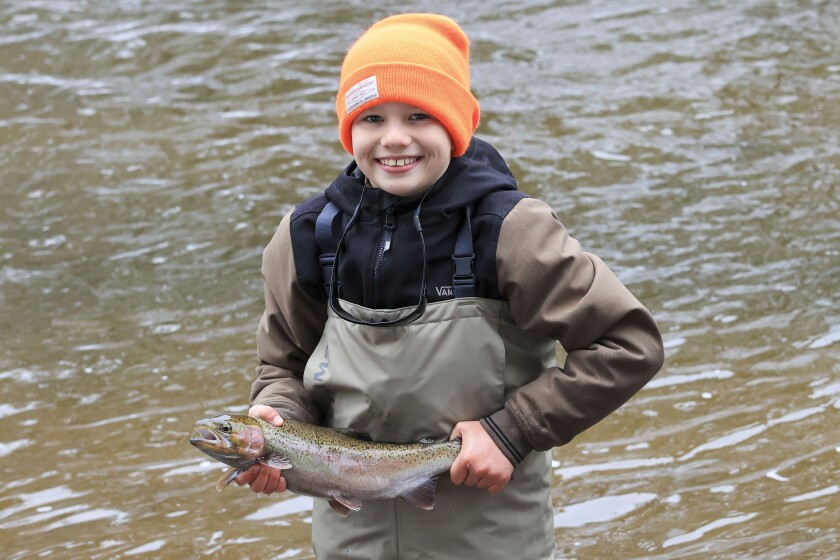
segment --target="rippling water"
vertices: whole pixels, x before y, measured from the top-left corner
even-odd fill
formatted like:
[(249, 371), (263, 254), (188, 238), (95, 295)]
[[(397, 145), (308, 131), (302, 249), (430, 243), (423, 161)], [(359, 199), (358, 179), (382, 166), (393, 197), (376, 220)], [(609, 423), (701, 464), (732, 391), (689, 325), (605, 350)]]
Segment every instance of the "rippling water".
[[(191, 423), (211, 412), (244, 410), (255, 363), (253, 335), (262, 309), (259, 254), (290, 206), (321, 189), (348, 160), (336, 138), (333, 102), (343, 52), (366, 25), (405, 6), (395, 2), (248, 2), (44, 0), (0, 3), (0, 414), (4, 428), (0, 443), (0, 545), (7, 558), (223, 557), (308, 559), (311, 499), (292, 495), (258, 499), (242, 489), (212, 490), (221, 469), (186, 444)], [(827, 1), (601, 2), (500, 2), (418, 3), (410, 9), (443, 11), (459, 20), (473, 40), (473, 87), (483, 107), (479, 134), (494, 143), (510, 163), (523, 189), (550, 202), (576, 237), (607, 261), (661, 322), (669, 356), (661, 374), (622, 410), (555, 453), (554, 500), (558, 558), (793, 558), (840, 558), (840, 441), (836, 427), (840, 405), (840, 316), (837, 296), (840, 273), (840, 5)]]

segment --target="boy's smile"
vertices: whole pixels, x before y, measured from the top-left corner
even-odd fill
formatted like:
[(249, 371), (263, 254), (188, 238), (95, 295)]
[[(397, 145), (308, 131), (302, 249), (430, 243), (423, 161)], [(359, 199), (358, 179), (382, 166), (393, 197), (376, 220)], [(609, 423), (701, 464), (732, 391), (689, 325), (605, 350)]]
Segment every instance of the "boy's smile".
[(446, 128), (428, 112), (408, 104), (396, 102), (387, 102), (375, 106), (363, 112), (354, 120), (351, 130), (354, 157), (359, 167), (374, 187), (395, 195), (403, 197), (419, 194), (435, 183), (447, 169), (451, 160), (452, 144)]

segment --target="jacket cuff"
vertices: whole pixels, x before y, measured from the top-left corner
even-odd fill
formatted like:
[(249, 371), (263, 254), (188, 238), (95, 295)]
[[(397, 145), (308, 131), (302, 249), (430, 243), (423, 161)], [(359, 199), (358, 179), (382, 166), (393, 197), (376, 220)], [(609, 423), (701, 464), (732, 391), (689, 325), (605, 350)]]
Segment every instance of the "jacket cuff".
[(513, 415), (506, 407), (497, 412), (480, 420), (482, 426), (514, 467), (520, 464), (533, 448), (528, 442), (524, 433)]

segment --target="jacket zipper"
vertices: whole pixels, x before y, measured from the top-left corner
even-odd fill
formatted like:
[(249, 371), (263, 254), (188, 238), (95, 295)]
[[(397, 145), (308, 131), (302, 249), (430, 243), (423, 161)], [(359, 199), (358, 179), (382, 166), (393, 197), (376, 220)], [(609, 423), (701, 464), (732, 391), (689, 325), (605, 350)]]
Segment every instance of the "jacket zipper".
[(374, 267), (374, 293), (379, 293), (378, 287), (381, 275), (382, 266), (387, 252), (390, 250), (393, 236), (396, 226), (394, 219), (395, 206), (392, 206), (385, 209), (385, 223), (383, 233)]

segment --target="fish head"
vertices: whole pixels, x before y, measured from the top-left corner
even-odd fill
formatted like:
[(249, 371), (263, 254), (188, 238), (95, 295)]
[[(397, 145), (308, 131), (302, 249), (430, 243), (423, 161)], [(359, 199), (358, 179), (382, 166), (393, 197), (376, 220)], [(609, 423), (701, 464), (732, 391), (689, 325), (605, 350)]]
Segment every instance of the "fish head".
[(262, 456), (265, 451), (265, 439), (259, 423), (251, 417), (238, 415), (222, 415), (197, 421), (190, 436), (190, 443), (201, 451), (219, 461), (232, 466), (238, 466), (244, 463), (251, 462)]

